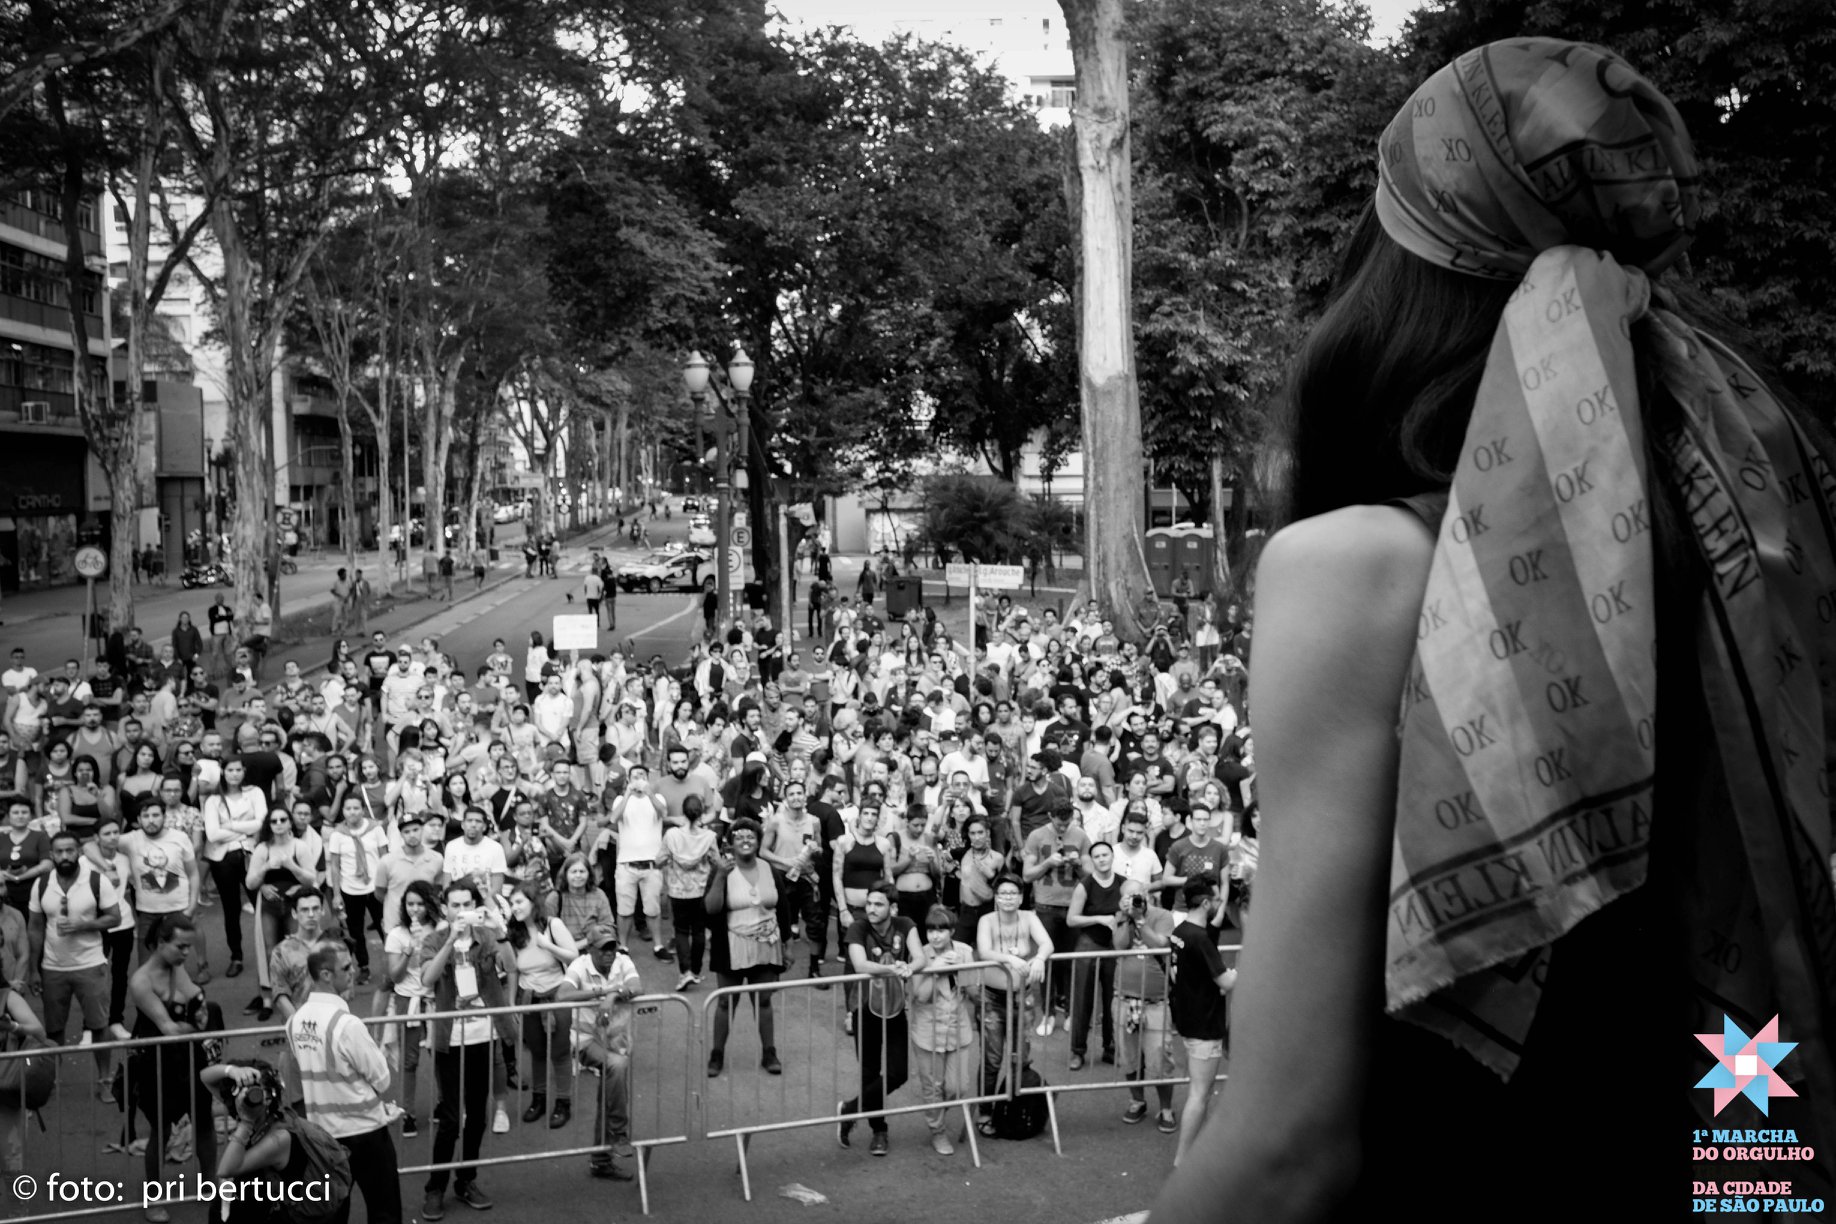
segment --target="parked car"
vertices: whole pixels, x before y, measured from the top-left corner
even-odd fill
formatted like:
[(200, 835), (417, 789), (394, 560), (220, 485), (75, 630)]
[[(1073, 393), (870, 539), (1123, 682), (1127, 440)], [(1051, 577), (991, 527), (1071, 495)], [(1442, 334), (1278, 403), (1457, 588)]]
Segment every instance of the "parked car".
[(698, 514), (691, 518), (687, 537), (690, 545), (705, 548), (714, 548), (717, 544), (717, 538), (712, 526), (710, 516)]
[(700, 498), (694, 495), (690, 495), (683, 498), (681, 508), (685, 514), (698, 512), (702, 510), (702, 504)]
[(716, 588), (717, 579), (709, 554), (694, 550), (654, 552), (642, 560), (625, 565), (616, 572), (615, 581), (622, 590), (658, 593), (665, 591), (704, 591)]

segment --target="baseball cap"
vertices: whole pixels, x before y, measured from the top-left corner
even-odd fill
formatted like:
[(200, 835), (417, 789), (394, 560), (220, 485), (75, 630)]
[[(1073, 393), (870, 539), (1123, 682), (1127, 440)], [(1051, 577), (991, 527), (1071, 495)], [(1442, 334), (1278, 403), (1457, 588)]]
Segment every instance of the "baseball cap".
[(587, 948), (592, 949), (617, 946), (616, 931), (611, 927), (602, 923), (596, 923), (588, 926), (583, 933), (583, 942)]

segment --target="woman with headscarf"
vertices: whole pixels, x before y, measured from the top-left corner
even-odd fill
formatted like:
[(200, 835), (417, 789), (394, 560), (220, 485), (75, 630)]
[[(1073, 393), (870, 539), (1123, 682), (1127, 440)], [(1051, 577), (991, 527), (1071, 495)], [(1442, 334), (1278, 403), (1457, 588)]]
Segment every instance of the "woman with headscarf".
[(1772, 1127), (1789, 1127), (1815, 1157), (1793, 1165), (1793, 1195), (1829, 1195), (1836, 1161), (1836, 1089), (1827, 1037), (1836, 1015), (1836, 930), (1827, 770), (1836, 711), (1818, 688), (1836, 658), (1836, 629), (1816, 609), (1836, 581), (1836, 482), (1825, 450), (1733, 350), (1691, 319), (1686, 286), (1665, 275), (1689, 243), (1700, 212), (1700, 170), (1676, 109), (1626, 62), (1599, 47), (1527, 37), (1469, 51), (1421, 86), (1382, 136), (1376, 202), (1353, 238), (1336, 296), (1300, 356), (1291, 386), (1289, 518), (1261, 555), (1254, 622), (1258, 788), (1272, 815), (1231, 1017), (1232, 1071), (1220, 1110), (1155, 1206), (1156, 1224), (1214, 1219), (1220, 1203), (1247, 1220), (1358, 1218), (1402, 1202), (1423, 1218), (1552, 1219), (1568, 1193), (1530, 1158), (1587, 1112), (1582, 1075), (1604, 1072), (1611, 1085), (1611, 1176), (1590, 1183), (1588, 1214), (1606, 1220), (1688, 1210), (1691, 1126), (1706, 1126), (1764, 1058)]

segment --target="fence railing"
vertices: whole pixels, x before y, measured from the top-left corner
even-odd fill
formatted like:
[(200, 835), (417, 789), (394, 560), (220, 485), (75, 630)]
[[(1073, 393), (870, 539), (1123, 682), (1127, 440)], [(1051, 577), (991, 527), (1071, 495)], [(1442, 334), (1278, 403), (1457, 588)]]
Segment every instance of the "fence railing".
[[(1044, 982), (1030, 988), (1004, 965), (981, 960), (905, 980), (905, 1011), (897, 1020), (882, 1021), (862, 1004), (872, 975), (793, 979), (722, 987), (703, 997), (699, 1012), (680, 994), (643, 995), (627, 1005), (621, 1086), (599, 1059), (581, 1056), (572, 1015), (597, 1005), (558, 1001), (455, 1012), (362, 1017), (389, 1055), (392, 1078), (387, 1098), (417, 1120), (417, 1134), (396, 1136), (403, 1175), (513, 1165), (569, 1157), (607, 1157), (631, 1144), (642, 1211), (650, 1213), (650, 1162), (657, 1149), (701, 1139), (735, 1141), (744, 1196), (752, 1199), (748, 1149), (756, 1135), (928, 1112), (933, 1130), (958, 1111), (973, 1161), (980, 1167), (977, 1115), (1002, 1100), (1042, 1094), (1047, 1102), (1055, 1151), (1064, 1154), (1057, 1099), (1063, 1093), (1157, 1088), (1186, 1082), (1181, 1045), (1167, 1020), (1158, 1042), (1122, 1040), (1130, 1000), (1152, 979), (1129, 968), (1167, 957), (1166, 950), (1055, 952)], [(190, 1119), (187, 1154), (213, 1180), (219, 1132), (197, 1073), (214, 1061), (261, 1058), (279, 1067), (291, 1100), (299, 1101), (299, 1084), (280, 1025), (0, 1053), (0, 1061), (51, 1057), (59, 1069), (51, 1101), (35, 1112), (0, 1105), (0, 1166), (11, 1194), (5, 1219), (25, 1224), (197, 1201), (173, 1174), (174, 1127)], [(454, 1098), (478, 1103), (477, 1073), (491, 1076), (482, 1094), (490, 1133), (501, 1109), (513, 1133), (536, 1087), (536, 1052), (548, 1053), (544, 1106), (551, 1111), (565, 1081), (573, 1116), (551, 1130), (548, 1115), (527, 1124), (537, 1141), (486, 1140), (476, 1158), (433, 1159), (439, 1124), (430, 1103), (439, 1097), (436, 1057), (423, 1043), (439, 1020), (481, 1020), (494, 1026), (487, 1057), (457, 1060)], [(1034, 1035), (1039, 1003), (1059, 974), (1071, 974), (1073, 1015), (1084, 1009), (1087, 1067), (1070, 1071), (1071, 1044)], [(954, 1043), (911, 1031), (923, 1022), (919, 982), (945, 979), (970, 1018)], [(773, 1021), (772, 1050), (782, 1073), (767, 1073), (758, 1017), (768, 999)], [(1107, 1016), (1118, 1056), (1112, 1072), (1094, 1057)], [(1046, 1082), (1028, 1087), (1016, 1070), (1035, 1062)], [(515, 1041), (507, 1052), (494, 1024), (506, 1016)], [(532, 1033), (566, 1043), (566, 1057), (556, 1057)], [(1105, 1001), (1106, 963), (1123, 985)], [(716, 1048), (722, 1065), (704, 1071)]]
[[(710, 1055), (720, 1049), (723, 1066), (718, 1076), (710, 1065), (710, 1083), (701, 1101), (704, 1139), (735, 1139), (744, 1197), (751, 1201), (749, 1146), (755, 1135), (818, 1126), (847, 1126), (900, 1114), (929, 1112), (934, 1132), (949, 1111), (961, 1109), (964, 1136), (976, 1167), (981, 1165), (974, 1108), (1005, 1098), (982, 1073), (987, 1061), (980, 987), (983, 974), (1008, 974), (1004, 965), (978, 961), (942, 970), (923, 970), (902, 983), (906, 1012), (893, 1020), (881, 1020), (867, 1006), (868, 991), (885, 978), (859, 974), (720, 987), (703, 1000), (701, 1034)], [(912, 1048), (912, 1028), (929, 1024), (916, 1010), (920, 978), (933, 990), (947, 977), (951, 1008), (967, 1008), (971, 1022), (968, 1041), (941, 1056), (920, 1047), (940, 1044), (938, 1026), (919, 1036), (920, 1048)], [(769, 1012), (780, 1075), (727, 1075), (724, 1063), (754, 1068), (764, 1056), (761, 1018)], [(884, 1101), (908, 1082), (915, 1068), (925, 1100), (899, 1106)], [(846, 1034), (853, 1042), (855, 1057), (847, 1058), (843, 1042), (830, 1043), (828, 1059), (819, 1057), (816, 1034)], [(1009, 1005), (1000, 1057), (1009, 1056), (1014, 1027)], [(964, 1091), (966, 1080), (976, 1086), (973, 1092)]]

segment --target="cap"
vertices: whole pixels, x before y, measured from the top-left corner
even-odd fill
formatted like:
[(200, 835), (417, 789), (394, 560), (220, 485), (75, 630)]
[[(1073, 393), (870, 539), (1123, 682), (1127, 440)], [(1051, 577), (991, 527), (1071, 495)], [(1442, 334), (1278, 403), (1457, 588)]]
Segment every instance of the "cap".
[(583, 942), (587, 948), (592, 949), (607, 947), (616, 947), (618, 942), (616, 932), (611, 926), (600, 923), (596, 923), (588, 926), (583, 933)]

